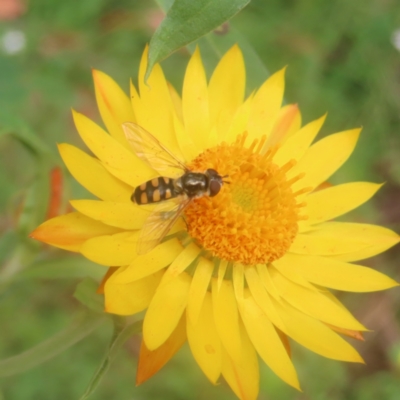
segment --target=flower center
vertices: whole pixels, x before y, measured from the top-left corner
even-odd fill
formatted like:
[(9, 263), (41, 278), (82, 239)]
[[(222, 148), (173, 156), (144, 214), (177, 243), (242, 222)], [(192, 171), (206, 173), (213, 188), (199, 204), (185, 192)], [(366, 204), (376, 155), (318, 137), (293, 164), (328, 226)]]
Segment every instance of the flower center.
[(205, 196), (192, 202), (185, 211), (189, 235), (214, 256), (231, 262), (249, 264), (268, 263), (280, 258), (287, 252), (298, 231), (297, 222), (302, 218), (299, 214), (299, 209), (304, 204), (297, 204), (295, 197), (301, 192), (293, 193), (291, 186), (300, 176), (287, 180), (286, 173), (295, 164), (293, 160), (280, 168), (271, 161), (277, 149), (272, 147), (266, 152), (262, 153), (265, 137), (257, 144), (256, 140), (248, 149), (244, 145), (247, 135), (243, 134), (232, 144), (223, 143), (202, 153), (188, 165), (191, 170), (203, 171), (209, 168), (215, 168), (220, 175), (229, 175), (220, 193), (214, 197)]

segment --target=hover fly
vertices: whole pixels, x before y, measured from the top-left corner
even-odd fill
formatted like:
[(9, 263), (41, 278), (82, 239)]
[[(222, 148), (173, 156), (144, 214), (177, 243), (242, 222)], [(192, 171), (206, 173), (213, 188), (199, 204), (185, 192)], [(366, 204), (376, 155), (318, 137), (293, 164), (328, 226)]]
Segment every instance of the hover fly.
[(136, 155), (149, 164), (155, 170), (163, 174), (167, 169), (176, 168), (182, 170), (183, 174), (179, 177), (161, 176), (143, 183), (134, 190), (131, 199), (135, 204), (142, 205), (159, 203), (147, 219), (139, 237), (137, 248), (137, 254), (145, 254), (158, 245), (167, 234), (184, 210), (194, 199), (206, 196), (212, 197), (218, 194), (225, 182), (223, 178), (228, 177), (219, 175), (217, 171), (210, 168), (203, 172), (192, 171), (169, 150), (153, 135), (135, 123), (129, 122), (122, 125), (125, 135)]

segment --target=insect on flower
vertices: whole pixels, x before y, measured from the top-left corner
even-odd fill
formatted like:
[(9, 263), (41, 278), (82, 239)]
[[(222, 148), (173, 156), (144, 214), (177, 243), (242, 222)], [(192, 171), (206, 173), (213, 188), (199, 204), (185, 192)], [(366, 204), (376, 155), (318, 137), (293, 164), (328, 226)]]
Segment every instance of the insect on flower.
[(138, 157), (145, 161), (154, 169), (158, 171), (164, 171), (170, 167), (180, 169), (184, 172), (180, 177), (160, 176), (143, 183), (135, 188), (131, 198), (134, 203), (141, 205), (159, 203), (152, 212), (146, 221), (139, 238), (137, 248), (137, 254), (145, 254), (158, 245), (167, 234), (184, 210), (194, 199), (206, 196), (214, 197), (219, 193), (224, 183), (229, 183), (223, 180), (228, 175), (222, 176), (214, 169), (210, 168), (202, 172), (192, 171), (156, 138), (142, 127), (132, 122), (123, 123), (123, 128), (127, 139)]

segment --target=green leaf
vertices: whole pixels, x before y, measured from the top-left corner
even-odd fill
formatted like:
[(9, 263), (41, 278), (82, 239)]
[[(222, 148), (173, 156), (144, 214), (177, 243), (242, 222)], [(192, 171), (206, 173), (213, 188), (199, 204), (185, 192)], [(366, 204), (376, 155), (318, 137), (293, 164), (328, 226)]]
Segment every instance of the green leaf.
[(174, 2), (174, 0), (156, 0), (156, 2), (161, 9), (162, 9), (164, 13), (167, 13), (169, 9), (170, 9)]
[(248, 4), (250, 0), (199, 0), (195, 1), (191, 0), (176, 0), (169, 9), (166, 16), (154, 34), (150, 42), (148, 65), (145, 78), (146, 81), (154, 65), (169, 55), (176, 50), (190, 43), (217, 28), (226, 21), (231, 18)]
[(15, 246), (12, 251), (8, 256), (2, 263), (2, 267), (0, 270), (0, 293), (8, 287), (14, 278), (18, 276), (21, 271), (30, 260), (34, 257), (34, 253), (30, 247), (25, 245), (21, 243)]
[(91, 310), (100, 313), (104, 313), (104, 296), (97, 293), (96, 292), (99, 285), (96, 281), (91, 278), (87, 277), (78, 284), (74, 293), (74, 297), (85, 306)]
[[(198, 44), (201, 51), (203, 62), (209, 77), (221, 58), (233, 45), (238, 44), (243, 53), (247, 72), (246, 77), (247, 81), (246, 84), (247, 94), (249, 94), (255, 89), (259, 87), (270, 75), (268, 70), (263, 62), (247, 39), (230, 23), (224, 23), (220, 28), (212, 31), (203, 37), (192, 43), (187, 46), (192, 54)], [(164, 13), (168, 11), (174, 0), (155, 0)]]
[(11, 230), (5, 232), (3, 232), (1, 237), (0, 238), (0, 264), (3, 268), (3, 264), (7, 258), (13, 251), (16, 247), (18, 243), (18, 236), (15, 231)]
[(0, 361), (0, 377), (9, 376), (21, 373), (30, 369), (56, 356), (89, 335), (97, 328), (104, 323), (107, 319), (106, 315), (97, 313), (83, 312), (75, 317), (69, 326), (57, 334), (34, 347), (20, 354)]
[(114, 333), (112, 338), (107, 352), (103, 360), (94, 374), (85, 392), (79, 400), (86, 400), (95, 390), (98, 386), (108, 369), (110, 365), (115, 358), (119, 350), (130, 337), (135, 334), (141, 332), (142, 321), (134, 323), (130, 325), (126, 326), (120, 324), (118, 319), (114, 319)]
[(67, 257), (47, 259), (36, 261), (20, 273), (16, 278), (19, 279), (69, 279), (91, 277), (100, 280), (104, 275), (106, 270), (105, 268), (86, 259), (81, 256), (67, 256)]
[(38, 164), (37, 174), (32, 184), (28, 187), (21, 212), (18, 218), (18, 232), (22, 237), (26, 238), (32, 230), (36, 228), (45, 218), (48, 206), (48, 202), (50, 197), (50, 164), (43, 158), (41, 158)]
[(42, 156), (54, 162), (58, 162), (58, 159), (56, 158), (54, 153), (45, 141), (38, 135), (23, 121), (15, 117), (11, 116), (9, 121), (7, 125), (2, 127), (0, 131), (0, 135), (10, 134), (20, 141), (23, 144), (33, 153), (39, 156)]

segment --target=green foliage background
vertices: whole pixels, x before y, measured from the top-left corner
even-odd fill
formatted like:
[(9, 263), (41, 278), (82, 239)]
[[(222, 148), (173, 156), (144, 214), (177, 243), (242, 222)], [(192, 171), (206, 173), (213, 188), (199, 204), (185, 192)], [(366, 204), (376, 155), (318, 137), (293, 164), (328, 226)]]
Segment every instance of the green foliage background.
[[(53, 0), (37, 0), (27, 3), (27, 12), (13, 21), (0, 21), (0, 37), (10, 30), (24, 31), (27, 42), (24, 50), (12, 56), (0, 51), (0, 359), (23, 352), (64, 329), (80, 307), (72, 295), (79, 280), (86, 276), (100, 279), (105, 270), (75, 255), (41, 246), (29, 240), (26, 235), (44, 218), (49, 196), (49, 173), (52, 167), (61, 165), (55, 143), (65, 141), (83, 147), (73, 126), (70, 110), (71, 106), (99, 122), (93, 91), (90, 68), (100, 69), (112, 76), (127, 90), (130, 76), (136, 81), (140, 56), (162, 17), (156, 4), (145, 0), (93, 0), (61, 2)], [(364, 129), (358, 146), (350, 161), (334, 176), (333, 181), (369, 180), (386, 183), (374, 200), (346, 217), (356, 221), (382, 224), (400, 233), (400, 53), (391, 42), (394, 31), (400, 28), (400, 8), (395, 0), (334, 1), (255, 0), (232, 20), (232, 24), (253, 47), (270, 72), (288, 64), (286, 98), (289, 103), (299, 103), (305, 123), (330, 111), (322, 135), (362, 125)], [(400, 363), (399, 290), (384, 293), (339, 295), (359, 319), (374, 331), (366, 334), (366, 343), (355, 343), (368, 365), (348, 365), (319, 357), (294, 345), (294, 362), (299, 372), (304, 393), (298, 393), (276, 378), (266, 367), (262, 366), (260, 399), (347, 399), (351, 400), (398, 399), (400, 390)], [(134, 336), (118, 354), (92, 399), (235, 399), (225, 384), (213, 387), (202, 374), (185, 347), (155, 378), (135, 389), (134, 379), (140, 339)], [(86, 338), (56, 357), (30, 370), (0, 379), (0, 399), (10, 400), (43, 399), (79, 399), (85, 391), (108, 346), (113, 330), (108, 321)], [(188, 50), (180, 50), (162, 63), (168, 78), (179, 91), (189, 54)], [(396, 248), (365, 263), (399, 280), (400, 249)], [(85, 191), (65, 174), (64, 200), (87, 197)]]

